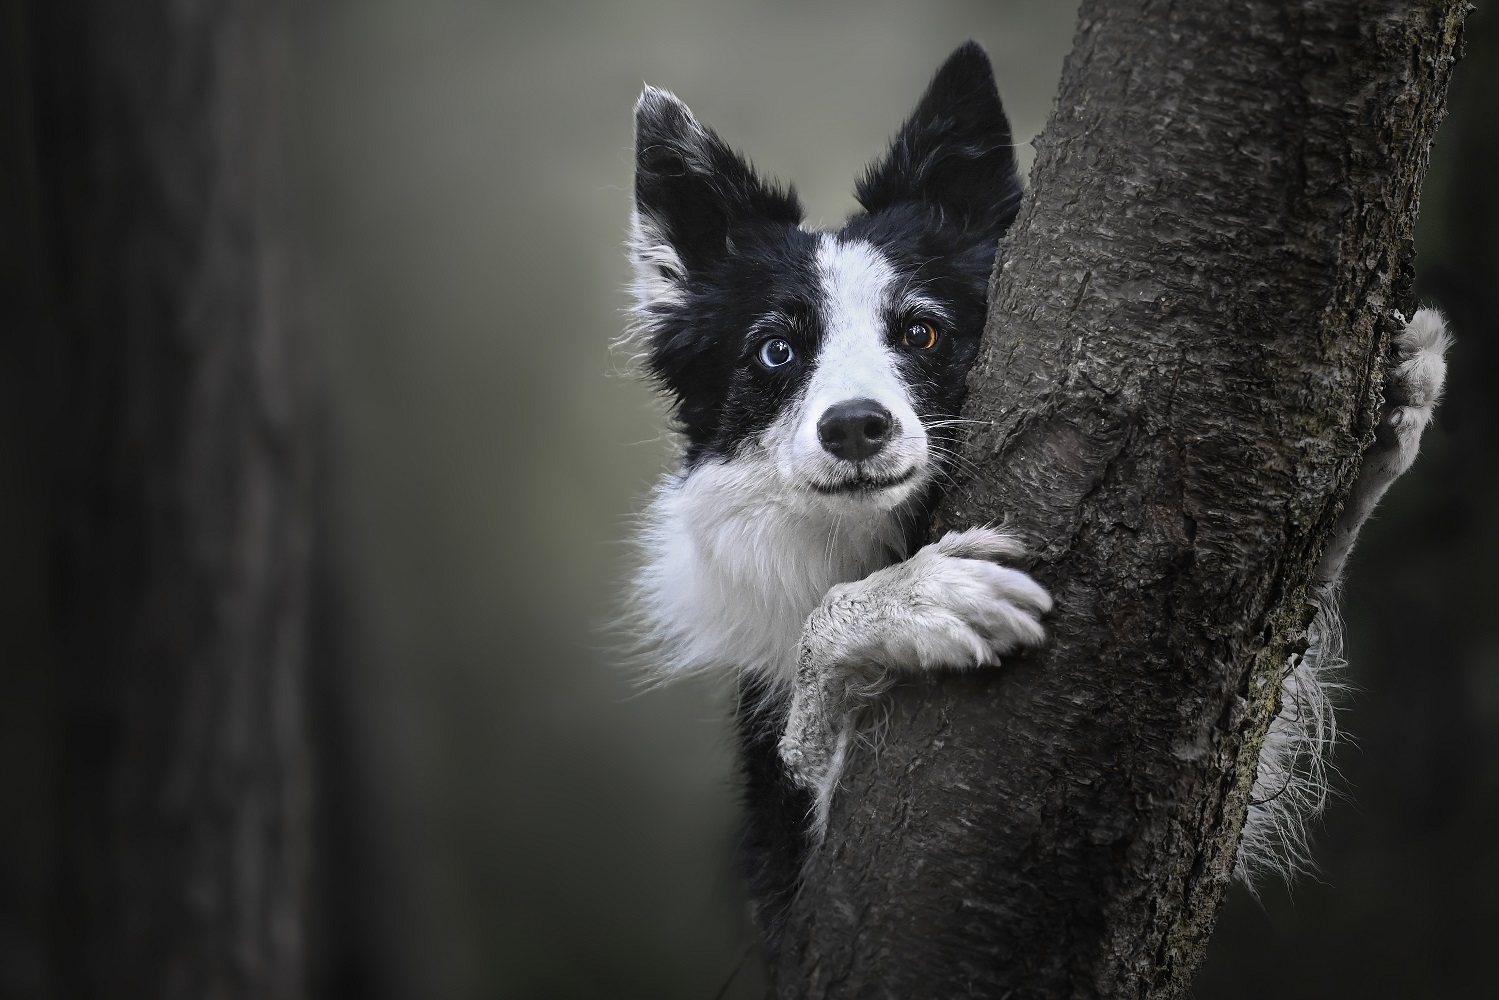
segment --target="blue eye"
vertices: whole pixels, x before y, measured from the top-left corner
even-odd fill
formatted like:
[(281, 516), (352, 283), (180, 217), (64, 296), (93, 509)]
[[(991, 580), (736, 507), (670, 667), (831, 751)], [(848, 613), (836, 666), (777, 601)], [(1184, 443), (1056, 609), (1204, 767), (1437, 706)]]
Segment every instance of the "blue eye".
[(794, 359), (794, 352), (790, 344), (782, 338), (771, 338), (762, 343), (757, 354), (758, 361), (768, 369), (776, 369), (784, 366)]

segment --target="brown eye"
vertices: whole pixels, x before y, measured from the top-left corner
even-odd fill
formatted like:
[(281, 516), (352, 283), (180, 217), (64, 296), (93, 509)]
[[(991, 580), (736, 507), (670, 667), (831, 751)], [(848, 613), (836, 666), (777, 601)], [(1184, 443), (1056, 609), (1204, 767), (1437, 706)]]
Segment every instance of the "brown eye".
[(938, 338), (937, 328), (933, 324), (923, 321), (913, 321), (906, 327), (904, 335), (904, 344), (909, 348), (920, 351), (927, 351), (936, 345)]

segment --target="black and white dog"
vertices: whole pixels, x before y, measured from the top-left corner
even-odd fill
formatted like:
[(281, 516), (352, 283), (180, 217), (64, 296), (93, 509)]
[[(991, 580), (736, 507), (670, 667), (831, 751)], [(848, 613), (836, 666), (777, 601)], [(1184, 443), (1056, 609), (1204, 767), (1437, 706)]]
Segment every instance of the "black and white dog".
[[(672, 403), (683, 446), (681, 469), (663, 482), (646, 512), (636, 597), (643, 628), (665, 676), (724, 670), (737, 679), (737, 717), (748, 809), (744, 857), (760, 921), (772, 933), (809, 848), (821, 835), (861, 707), (897, 672), (981, 667), (1042, 641), (1050, 597), (1024, 573), (1004, 564), (1021, 553), (1015, 539), (987, 527), (956, 532), (921, 548), (931, 505), (956, 470), (960, 403), (979, 341), (998, 242), (1015, 217), (1022, 197), (1010, 130), (986, 55), (971, 42), (950, 56), (888, 150), (856, 186), (861, 211), (836, 232), (808, 232), (795, 194), (765, 181), (675, 96), (648, 87), (636, 107), (637, 152), (632, 246), (636, 324), (629, 341)], [(1287, 675), (1282, 711), (1266, 741), (1240, 857), (1241, 876), (1263, 865), (1294, 867), (1304, 854), (1303, 822), (1323, 801), (1321, 759), (1332, 733), (1324, 678), (1337, 661), (1335, 590), (1355, 534), (1388, 484), (1410, 465), (1441, 388), (1446, 337), (1440, 315), (1423, 309), (1400, 336), (1385, 420), (1320, 574), (1316, 645)]]

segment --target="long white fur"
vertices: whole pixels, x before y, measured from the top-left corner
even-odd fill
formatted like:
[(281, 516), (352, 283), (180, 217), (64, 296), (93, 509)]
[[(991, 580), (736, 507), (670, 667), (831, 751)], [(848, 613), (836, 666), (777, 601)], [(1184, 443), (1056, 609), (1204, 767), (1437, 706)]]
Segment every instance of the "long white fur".
[(841, 512), (805, 487), (780, 481), (778, 465), (761, 445), (731, 462), (709, 462), (663, 483), (647, 511), (640, 542), (647, 559), (637, 579), (637, 593), (650, 640), (660, 649), (660, 669), (671, 675), (710, 670), (745, 670), (785, 686), (794, 675), (798, 635), (807, 616), (835, 583), (862, 578), (900, 555), (904, 537), (897, 517), (886, 511), (872, 516)]
[(1311, 865), (1308, 844), (1308, 826), (1320, 813), (1328, 800), (1327, 757), (1337, 738), (1335, 703), (1343, 660), (1338, 598), (1347, 560), (1360, 529), (1390, 485), (1412, 465), (1441, 395), (1446, 373), (1445, 353), (1451, 342), (1445, 320), (1436, 309), (1419, 309), (1395, 339), (1395, 361), (1387, 380), (1387, 393), (1396, 403), (1386, 407), (1374, 445), (1365, 453), (1358, 478), (1316, 572), (1311, 592), (1315, 609), (1306, 653), (1289, 663), (1281, 685), (1279, 713), (1272, 721), (1261, 748), (1249, 811), (1241, 838), (1234, 874), (1249, 886), (1260, 873), (1272, 872), (1288, 880)]

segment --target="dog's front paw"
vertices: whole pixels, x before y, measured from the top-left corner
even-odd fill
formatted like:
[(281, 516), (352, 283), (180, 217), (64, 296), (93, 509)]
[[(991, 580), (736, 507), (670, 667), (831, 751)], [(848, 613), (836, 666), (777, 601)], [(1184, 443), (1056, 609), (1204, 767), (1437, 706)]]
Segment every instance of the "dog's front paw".
[(1395, 474), (1402, 472), (1414, 461), (1423, 432), (1431, 419), (1442, 392), (1446, 373), (1445, 353), (1451, 341), (1444, 317), (1436, 309), (1424, 308), (1419, 310), (1395, 337), (1393, 345), (1394, 355), (1385, 385), (1385, 411), (1376, 435), (1379, 447), (1395, 452), (1392, 456)]
[(845, 763), (858, 710), (897, 674), (941, 668), (967, 668), (992, 664), (1021, 648), (1040, 645), (1047, 637), (1041, 619), (1053, 606), (1049, 594), (1026, 573), (999, 563), (1023, 557), (1024, 549), (1015, 537), (990, 528), (950, 533), (903, 562), (878, 571), (861, 580), (833, 587), (804, 624), (797, 673), (779, 753), (790, 777), (813, 794), (812, 836), (819, 841), (826, 826), (829, 806)]
[(1430, 409), (1439, 401), (1445, 379), (1445, 353), (1452, 342), (1445, 319), (1435, 308), (1421, 308), (1394, 338), (1395, 364), (1387, 394), (1387, 403), (1396, 408)]
[(839, 660), (856, 669), (900, 670), (973, 667), (994, 664), (1001, 657), (1044, 642), (1046, 634), (1041, 619), (1053, 606), (1049, 594), (1026, 573), (998, 562), (1023, 556), (1023, 547), (1014, 537), (994, 529), (980, 528), (950, 533), (900, 564), (881, 570), (860, 581), (835, 587), (806, 624), (812, 640), (823, 639)]
[(1446, 372), (1445, 352), (1451, 341), (1444, 318), (1436, 309), (1420, 309), (1393, 339), (1392, 352), (1384, 386), (1385, 408), (1375, 432), (1375, 441), (1363, 456), (1358, 476), (1318, 567), (1315, 579), (1323, 586), (1334, 586), (1341, 580), (1346, 560), (1362, 527), (1390, 485), (1412, 466), (1443, 389)]
[(1047, 636), (1041, 620), (1052, 608), (1051, 596), (1025, 572), (999, 563), (1025, 555), (1022, 545), (1012, 536), (986, 527), (949, 534), (918, 552), (911, 567), (914, 572), (911, 606), (918, 625), (903, 635), (912, 661), (923, 668), (984, 666), (1021, 649), (1041, 645)]

